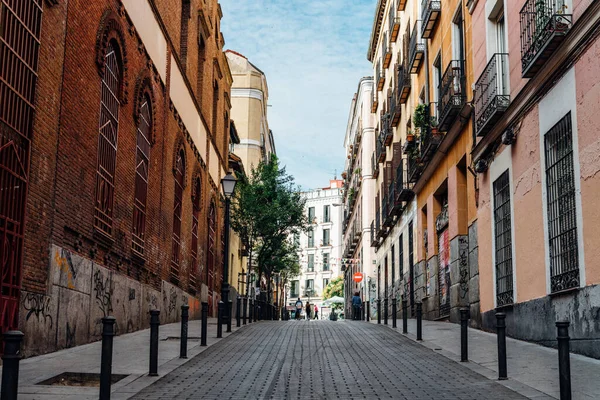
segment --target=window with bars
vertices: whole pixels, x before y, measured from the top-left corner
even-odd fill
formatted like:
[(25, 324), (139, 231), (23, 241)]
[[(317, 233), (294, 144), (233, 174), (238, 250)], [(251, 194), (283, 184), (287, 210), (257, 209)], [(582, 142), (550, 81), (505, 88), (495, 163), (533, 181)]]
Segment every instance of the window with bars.
[(112, 237), (113, 219), (114, 185), (115, 180), (116, 160), (118, 136), (119, 110), (120, 106), (118, 95), (122, 71), (122, 65), (118, 45), (112, 40), (108, 45), (105, 60), (105, 67), (101, 87), (101, 100), (99, 128), (98, 162), (97, 169), (95, 211), (94, 225), (99, 232)]
[(150, 141), (152, 117), (152, 112), (149, 99), (146, 95), (140, 109), (139, 121), (137, 129), (136, 168), (136, 176), (134, 194), (134, 210), (133, 219), (132, 248), (137, 254), (143, 257), (145, 252), (145, 236), (146, 214), (148, 186), (148, 180), (150, 149)]
[(493, 182), (494, 202), (494, 224), (495, 246), (496, 297), (497, 306), (502, 306), (514, 303), (513, 284), (512, 251), (511, 213), (510, 200), (510, 192), (509, 171), (507, 170)]
[(214, 201), (211, 201), (209, 208), (208, 217), (208, 242), (207, 265), (207, 281), (208, 289), (211, 294), (214, 289), (215, 273), (216, 237), (216, 209)]
[(398, 247), (399, 263), (399, 279), (403, 279), (404, 277), (404, 244), (403, 235), (402, 233), (399, 237)]
[(328, 271), (330, 270), (329, 261), (329, 253), (323, 253), (323, 271)]
[(196, 177), (193, 183), (193, 192), (194, 194), (192, 200), (193, 204), (192, 217), (192, 229), (191, 258), (192, 260), (189, 277), (189, 283), (190, 287), (193, 291), (197, 290), (197, 277), (199, 273), (198, 260), (198, 241), (199, 219), (201, 204), (201, 181), (199, 177)]
[(184, 149), (180, 149), (178, 152), (175, 166), (174, 193), (173, 220), (172, 245), (171, 272), (171, 280), (175, 282), (179, 282), (180, 274), (180, 259), (181, 237), (181, 225), (182, 205), (183, 195), (185, 159)]
[(308, 257), (308, 263), (307, 268), (308, 272), (314, 272), (314, 254), (309, 254)]
[(547, 208), (549, 247), (551, 292), (556, 292), (580, 286), (577, 226), (575, 180), (573, 153), (573, 144), (571, 118), (570, 112), (547, 132), (544, 138), (545, 146), (546, 183), (547, 193)]

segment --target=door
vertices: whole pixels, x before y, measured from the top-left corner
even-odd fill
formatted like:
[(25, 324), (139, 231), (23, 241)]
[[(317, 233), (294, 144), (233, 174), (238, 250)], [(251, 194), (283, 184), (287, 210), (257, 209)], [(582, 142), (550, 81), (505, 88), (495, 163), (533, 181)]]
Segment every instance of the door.
[(438, 285), (439, 301), (440, 317), (449, 316), (450, 312), (450, 283), (449, 260), (450, 249), (449, 248), (449, 233), (448, 229), (438, 232)]

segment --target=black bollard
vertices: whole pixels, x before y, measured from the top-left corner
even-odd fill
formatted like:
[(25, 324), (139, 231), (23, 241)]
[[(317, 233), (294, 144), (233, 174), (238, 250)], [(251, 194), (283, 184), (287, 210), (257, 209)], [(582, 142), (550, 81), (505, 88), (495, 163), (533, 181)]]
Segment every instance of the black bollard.
[(246, 325), (247, 323), (247, 307), (248, 301), (247, 297), (244, 297), (243, 300), (243, 325)]
[(377, 300), (377, 312), (378, 324), (381, 324), (381, 300), (379, 297)]
[(416, 309), (417, 327), (417, 340), (422, 342), (422, 303), (417, 301), (416, 305)]
[(181, 305), (181, 323), (180, 346), (180, 358), (187, 359), (187, 352), (188, 330), (189, 309), (189, 305)]
[(387, 296), (384, 300), (384, 324), (387, 325), (388, 325), (389, 312), (388, 307), (388, 300)]
[(369, 322), (370, 320), (370, 301), (365, 302), (367, 303), (366, 316), (366, 321)]
[(224, 303), (221, 301), (219, 301), (218, 304), (217, 327), (217, 338), (222, 338), (222, 318), (224, 311)]
[(238, 296), (236, 302), (236, 326), (238, 329), (241, 325), (241, 300), (242, 300), (240, 296)]
[(497, 334), (498, 356), (498, 366), (499, 380), (507, 380), (507, 362), (506, 339), (506, 321), (505, 323), (506, 313), (496, 312), (497, 324)]
[(392, 326), (393, 328), (397, 328), (397, 300), (394, 296), (394, 298), (392, 298)]
[(560, 398), (560, 400), (571, 400), (572, 396), (571, 391), (570, 360), (570, 347), (569, 343), (570, 339), (568, 332), (568, 330), (570, 323), (567, 321), (556, 322), (558, 347), (559, 367)]
[(253, 303), (252, 299), (249, 299), (249, 306), (248, 304), (249, 311), (249, 323), (252, 323), (253, 321)]
[(403, 334), (407, 334), (408, 332), (408, 315), (407, 300), (402, 299), (402, 311), (403, 327), (402, 332)]
[(461, 334), (461, 362), (468, 362), (468, 330), (469, 308), (460, 308)]
[(201, 346), (207, 346), (207, 335), (208, 315), (208, 303), (206, 302), (202, 302), (201, 319)]
[(150, 310), (150, 349), (149, 372), (149, 376), (158, 376), (158, 355), (159, 327), (160, 323), (159, 318), (160, 310)]
[(2, 357), (3, 363), (1, 389), (1, 399), (6, 400), (16, 400), (18, 395), (19, 362), (21, 358), (20, 347), (24, 334), (19, 331), (8, 331), (3, 334), (4, 350)]
[(231, 333), (232, 332), (231, 328), (232, 322), (232, 300), (228, 300), (228, 304), (227, 305), (228, 309), (227, 322), (227, 333)]
[[(115, 318), (111, 316), (102, 318), (103, 329), (102, 332), (101, 363), (100, 384), (100, 391), (99, 396), (100, 400), (109, 400), (111, 395), (111, 384), (113, 343)], [(1, 398), (4, 399), (4, 394)]]

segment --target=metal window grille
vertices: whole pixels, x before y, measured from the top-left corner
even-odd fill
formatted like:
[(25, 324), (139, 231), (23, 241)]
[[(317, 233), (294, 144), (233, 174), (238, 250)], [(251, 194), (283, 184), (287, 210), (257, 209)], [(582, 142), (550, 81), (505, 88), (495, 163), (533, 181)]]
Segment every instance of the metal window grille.
[(37, 74), (42, 16), (42, 0), (1, 0), (0, 5), (0, 200), (0, 270), (2, 274), (0, 282), (0, 332), (18, 328), (18, 317), (23, 249), (24, 218), (28, 180), (30, 140), (35, 109), (34, 102)]
[(392, 287), (395, 287), (395, 282), (396, 278), (395, 273), (395, 247), (396, 246), (392, 245), (391, 250), (391, 275)]
[(551, 291), (555, 292), (576, 287), (580, 285), (576, 208), (575, 183), (571, 119), (571, 114), (569, 113), (551, 129), (545, 134), (545, 147), (547, 202), (551, 284)]
[(401, 234), (399, 238), (398, 250), (399, 256), (399, 277), (400, 279), (404, 279), (404, 241), (403, 234)]
[(198, 235), (200, 207), (201, 191), (201, 182), (198, 177), (194, 182), (194, 191), (195, 195), (193, 199), (192, 224), (192, 236), (191, 253), (192, 263), (189, 275), (189, 285), (191, 290), (194, 291), (197, 289), (197, 275), (199, 274), (198, 261)]
[(117, 50), (111, 41), (108, 46), (107, 53), (105, 57), (105, 71), (102, 79), (101, 94), (101, 104), (99, 130), (98, 158), (96, 192), (95, 217), (94, 224), (97, 229), (108, 236), (112, 236), (113, 218), (114, 186), (116, 163), (116, 159), (118, 136), (119, 110), (120, 104), (118, 98), (118, 93), (121, 76), (121, 68)]
[(494, 196), (494, 211), (495, 245), (496, 295), (497, 307), (514, 303), (513, 282), (512, 251), (511, 216), (510, 203), (510, 195), (509, 172), (507, 169), (493, 184)]
[(150, 148), (150, 142), (151, 122), (152, 120), (149, 100), (145, 99), (144, 103), (141, 105), (139, 122), (137, 130), (136, 171), (134, 198), (133, 233), (132, 234), (132, 249), (143, 257), (145, 248), (145, 235), (146, 215), (148, 184), (148, 179)]
[(216, 228), (216, 210), (214, 202), (211, 202), (208, 215), (208, 235), (207, 272), (207, 280), (209, 293), (209, 297), (211, 296), (214, 289), (215, 271), (215, 262)]
[(180, 272), (180, 258), (181, 236), (181, 224), (182, 204), (183, 194), (185, 159), (183, 150), (180, 150), (177, 154), (175, 173), (174, 192), (173, 223), (171, 269), (170, 273), (172, 281), (179, 282)]

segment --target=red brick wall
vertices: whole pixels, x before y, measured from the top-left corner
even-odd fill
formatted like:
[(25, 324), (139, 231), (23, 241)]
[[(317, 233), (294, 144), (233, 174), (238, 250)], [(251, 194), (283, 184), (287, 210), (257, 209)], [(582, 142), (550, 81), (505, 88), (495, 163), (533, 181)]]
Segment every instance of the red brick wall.
[[(146, 263), (135, 263), (131, 251), (136, 153), (136, 123), (133, 117), (138, 76), (146, 74), (157, 77), (153, 67), (118, 0), (70, 1), (62, 2), (53, 7), (45, 6), (36, 104), (38, 109), (33, 135), (23, 280), (23, 289), (35, 292), (45, 292), (49, 278), (49, 250), (51, 243), (65, 247), (92, 259), (97, 262), (159, 288), (161, 280), (169, 280), (173, 223), (174, 182), (173, 169), (176, 146), (183, 144), (186, 156), (186, 170), (182, 214), (181, 273), (179, 286), (188, 290), (188, 269), (191, 263), (192, 178), (197, 172), (201, 176), (203, 188), (199, 228), (199, 264), (204, 272), (197, 282), (206, 282), (205, 267), (207, 240), (206, 220), (210, 194), (217, 188), (211, 185), (204, 163), (200, 162), (189, 138), (168, 98), (168, 88), (158, 79), (152, 79), (155, 142), (150, 152), (149, 177), (146, 229)], [(126, 54), (125, 95), (119, 111), (119, 122), (115, 185), (112, 244), (98, 239), (93, 226), (98, 145), (101, 80), (97, 63), (97, 35), (103, 15), (110, 8), (116, 13), (124, 34), (124, 50)], [(224, 58), (214, 39), (215, 18), (219, 18), (215, 0), (192, 0), (186, 73), (192, 88), (196, 91), (197, 65), (198, 6), (207, 7), (207, 13), (213, 22), (211, 37), (206, 40), (207, 51), (205, 87), (196, 97), (212, 96), (213, 58)], [(168, 35), (169, 50), (177, 54), (180, 39), (179, 34), (181, 11), (179, 1), (157, 0), (155, 4)], [(224, 134), (223, 117), (228, 108), (221, 93), (217, 119), (218, 130), (209, 134), (218, 147), (219, 154), (227, 154), (229, 136)], [(201, 102), (204, 121), (212, 121), (212, 100)], [(220, 90), (230, 92), (226, 71), (219, 81)], [(220, 246), (220, 227), (216, 242)]]

